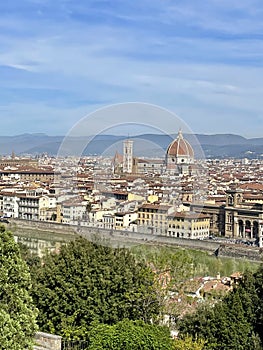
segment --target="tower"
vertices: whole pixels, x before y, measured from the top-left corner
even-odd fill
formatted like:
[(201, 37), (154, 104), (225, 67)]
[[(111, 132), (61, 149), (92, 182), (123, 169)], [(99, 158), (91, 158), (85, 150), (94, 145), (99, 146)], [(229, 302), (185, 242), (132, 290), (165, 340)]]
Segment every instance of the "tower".
[(133, 141), (129, 139), (128, 139), (123, 142), (123, 172), (126, 173), (132, 173), (133, 161)]
[(230, 207), (234, 207), (239, 206), (242, 202), (243, 198), (242, 193), (242, 191), (238, 189), (228, 189), (230, 190), (226, 190), (227, 199), (226, 204), (226, 205)]

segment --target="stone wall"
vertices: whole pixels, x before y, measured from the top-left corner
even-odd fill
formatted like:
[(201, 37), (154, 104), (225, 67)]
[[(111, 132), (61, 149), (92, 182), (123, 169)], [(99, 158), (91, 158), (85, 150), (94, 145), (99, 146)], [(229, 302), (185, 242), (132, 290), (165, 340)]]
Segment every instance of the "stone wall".
[(36, 231), (55, 232), (65, 235), (65, 240), (73, 234), (78, 234), (90, 240), (99, 239), (104, 239), (114, 246), (114, 245), (127, 246), (140, 243), (155, 244), (171, 245), (183, 247), (191, 249), (195, 249), (208, 251), (212, 253), (217, 252), (217, 255), (241, 258), (247, 258), (251, 260), (256, 260), (261, 261), (261, 255), (258, 248), (254, 247), (240, 246), (221, 243), (215, 240), (194, 240), (174, 237), (170, 237), (151, 234), (128, 231), (123, 231), (106, 229), (84, 226), (61, 224), (53, 222), (33, 221), (13, 219), (9, 225), (10, 229), (17, 227), (21, 227), (25, 229), (35, 229)]
[(54, 335), (46, 333), (41, 332), (37, 332), (35, 336), (36, 344), (34, 347), (34, 350), (61, 350), (61, 337), (59, 336)]
[(38, 229), (42, 231), (55, 232), (66, 234), (70, 234), (74, 233), (74, 226), (73, 226), (66, 224), (62, 224), (54, 222), (31, 220), (11, 219), (10, 218), (10, 223), (9, 225), (10, 229), (17, 226), (22, 227), (27, 227), (33, 229)]
[(244, 258), (244, 257), (250, 260), (258, 261), (262, 261), (262, 253), (260, 249), (251, 248), (247, 247), (232, 245), (225, 244), (221, 244), (218, 250), (218, 255), (221, 256), (236, 258)]
[(128, 231), (110, 230), (104, 229), (100, 229), (85, 227), (79, 227), (76, 231), (78, 234), (89, 239), (97, 235), (98, 237), (107, 239), (111, 240), (132, 241), (142, 241), (146, 243), (154, 243), (182, 246), (192, 248), (214, 251), (219, 247), (218, 243), (211, 241), (192, 240), (174, 237), (170, 237), (158, 235), (143, 233)]

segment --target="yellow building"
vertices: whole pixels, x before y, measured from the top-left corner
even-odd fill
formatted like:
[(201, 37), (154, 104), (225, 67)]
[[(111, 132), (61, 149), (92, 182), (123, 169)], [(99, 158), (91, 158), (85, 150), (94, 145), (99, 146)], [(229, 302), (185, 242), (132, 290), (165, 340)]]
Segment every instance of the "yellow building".
[(173, 207), (169, 205), (157, 203), (146, 203), (138, 208), (138, 231), (149, 233), (166, 235), (168, 227), (167, 222), (167, 216), (173, 211)]
[(167, 217), (168, 223), (168, 230), (167, 234), (168, 236), (184, 238), (193, 239), (200, 239), (207, 238), (209, 235), (210, 220), (208, 215), (193, 212), (185, 211), (180, 212), (175, 212)]

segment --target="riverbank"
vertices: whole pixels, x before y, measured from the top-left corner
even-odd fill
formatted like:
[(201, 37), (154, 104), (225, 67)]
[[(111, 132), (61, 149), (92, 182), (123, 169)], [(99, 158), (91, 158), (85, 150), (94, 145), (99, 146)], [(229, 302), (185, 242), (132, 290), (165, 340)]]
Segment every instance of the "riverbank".
[(257, 247), (244, 246), (219, 242), (211, 240), (194, 240), (146, 234), (129, 231), (119, 231), (83, 226), (77, 226), (62, 224), (54, 222), (47, 222), (11, 219), (7, 226), (14, 234), (17, 238), (17, 241), (27, 245), (31, 251), (41, 255), (45, 249), (50, 250), (54, 250), (59, 249), (59, 246), (73, 239), (78, 235), (80, 235), (90, 240), (98, 239), (102, 242), (115, 246), (129, 247), (140, 244), (181, 247), (209, 252), (218, 256), (223, 256), (237, 258), (245, 258), (252, 261), (262, 261), (262, 257), (261, 250)]

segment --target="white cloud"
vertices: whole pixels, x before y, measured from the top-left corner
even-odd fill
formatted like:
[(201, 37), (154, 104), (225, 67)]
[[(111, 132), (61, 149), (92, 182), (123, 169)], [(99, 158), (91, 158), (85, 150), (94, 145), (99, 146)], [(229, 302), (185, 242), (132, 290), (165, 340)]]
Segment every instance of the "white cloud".
[[(129, 1), (129, 13), (123, 2), (117, 13), (115, 8), (96, 8), (96, 1), (86, 9), (86, 13), (103, 14), (109, 16), (109, 21), (85, 21), (73, 16), (75, 6), (84, 6), (80, 3), (58, 1), (62, 12), (61, 17), (42, 18), (42, 13), (37, 17), (24, 18), (18, 15), (2, 17), (0, 24), (4, 30), (0, 38), (0, 46), (4, 48), (0, 53), (0, 65), (29, 74), (27, 76), (11, 75), (0, 82), (0, 88), (17, 89), (30, 88), (56, 89), (65, 92), (64, 102), (51, 97), (43, 103), (32, 95), (31, 107), (25, 100), (24, 108), (15, 101), (9, 105), (10, 113), (17, 114), (22, 122), (31, 112), (33, 120), (44, 118), (41, 126), (56, 116), (61, 120), (65, 115), (68, 121), (80, 118), (88, 107), (76, 107), (78, 101), (82, 105), (87, 101), (95, 101), (91, 108), (99, 101), (105, 101), (109, 103), (131, 101), (144, 101), (159, 104), (176, 112), (181, 111), (189, 123), (195, 124), (197, 118), (202, 126), (208, 130), (219, 128), (217, 118), (213, 119), (210, 115), (221, 116), (224, 120), (219, 127), (234, 128), (234, 123), (227, 124), (230, 115), (237, 117), (248, 115), (254, 119), (258, 129), (262, 124), (263, 107), (261, 102), (263, 90), (261, 78), (262, 74), (263, 42), (256, 34), (262, 29), (261, 15), (262, 5), (258, 1), (249, 2), (205, 1), (178, 1), (176, 5), (171, 1), (142, 1), (139, 6)], [(246, 35), (247, 39), (237, 40), (231, 35)], [(21, 35), (10, 29), (21, 28)], [(236, 14), (232, 21), (228, 21), (232, 12)], [(157, 29), (152, 24), (158, 23)]]

